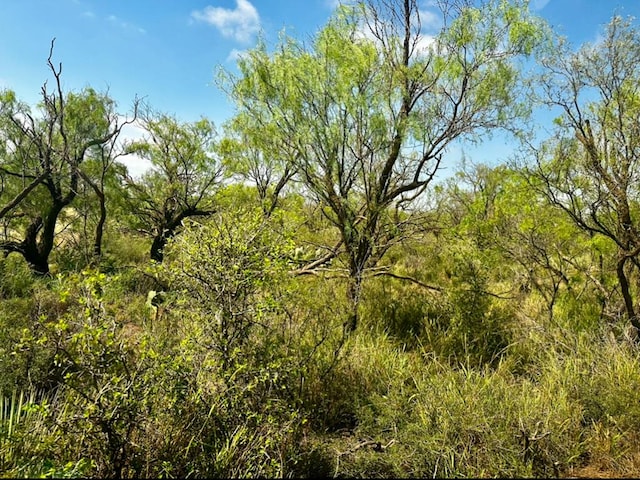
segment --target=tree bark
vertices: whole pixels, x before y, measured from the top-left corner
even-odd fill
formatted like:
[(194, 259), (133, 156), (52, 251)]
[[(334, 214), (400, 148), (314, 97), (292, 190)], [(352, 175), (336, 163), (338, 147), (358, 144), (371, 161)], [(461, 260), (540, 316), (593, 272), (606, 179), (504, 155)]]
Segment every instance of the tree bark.
[(100, 259), (101, 255), (101, 251), (104, 228), (106, 222), (107, 212), (105, 202), (105, 197), (103, 192), (98, 189), (95, 189), (95, 193), (99, 198), (100, 215), (96, 227), (95, 231), (94, 246), (94, 256), (96, 260)]
[(624, 269), (628, 257), (622, 255), (617, 264), (616, 271), (618, 280), (625, 305), (626, 314), (632, 326), (635, 330), (633, 337), (636, 342), (640, 341), (640, 319), (636, 316), (635, 311), (632, 294), (631, 295), (628, 279)]
[(183, 220), (189, 217), (206, 216), (213, 214), (214, 210), (202, 210), (190, 208), (175, 215), (174, 217), (159, 228), (159, 233), (154, 237), (150, 251), (150, 257), (151, 259), (161, 263), (164, 259), (164, 255), (163, 251), (169, 239), (176, 235), (178, 229), (182, 224)]
[(30, 192), (43, 182), (49, 175), (49, 171), (45, 170), (44, 172), (37, 177), (18, 194), (0, 210), (0, 218), (2, 218), (9, 212), (17, 206), (23, 200), (28, 196)]
[(58, 217), (61, 212), (68, 202), (62, 202), (58, 201), (51, 206), (44, 219), (39, 216), (34, 219), (27, 229), (20, 252), (35, 274), (43, 276), (49, 274), (49, 257), (54, 245), (55, 229)]
[(347, 292), (347, 296), (350, 306), (349, 316), (344, 325), (344, 330), (346, 334), (350, 334), (356, 330), (359, 322), (359, 312), (360, 298), (362, 289), (363, 277), (361, 270), (360, 272), (351, 272)]
[(164, 255), (163, 251), (166, 244), (171, 235), (165, 230), (155, 236), (153, 240), (150, 252), (150, 257), (151, 259), (160, 263), (163, 261)]

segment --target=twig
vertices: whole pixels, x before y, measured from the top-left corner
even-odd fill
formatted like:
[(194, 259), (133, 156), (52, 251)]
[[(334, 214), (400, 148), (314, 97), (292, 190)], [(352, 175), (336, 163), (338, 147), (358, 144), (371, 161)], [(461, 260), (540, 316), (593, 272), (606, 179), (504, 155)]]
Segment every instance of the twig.
[(426, 289), (440, 292), (444, 291), (442, 287), (435, 286), (427, 284), (413, 277), (396, 274), (392, 272), (386, 271), (380, 271), (372, 274), (373, 277), (380, 276), (389, 276), (396, 279), (409, 281), (418, 285)]
[(327, 254), (320, 258), (315, 260), (299, 269), (292, 272), (294, 275), (315, 274), (317, 268), (323, 266), (329, 262), (338, 255), (340, 246), (344, 243), (340, 240)]

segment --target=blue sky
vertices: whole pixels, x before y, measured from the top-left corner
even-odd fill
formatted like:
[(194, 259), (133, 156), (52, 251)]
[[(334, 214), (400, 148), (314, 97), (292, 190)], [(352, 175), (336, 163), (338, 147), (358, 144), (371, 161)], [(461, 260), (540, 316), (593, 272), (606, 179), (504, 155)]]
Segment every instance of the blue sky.
[[(54, 62), (63, 64), (63, 86), (70, 91), (89, 85), (99, 90), (107, 89), (123, 111), (127, 110), (135, 96), (144, 97), (155, 109), (176, 115), (183, 120), (195, 120), (204, 114), (219, 125), (232, 114), (232, 107), (212, 81), (217, 66), (234, 69), (236, 54), (254, 45), (260, 31), (269, 42), (275, 42), (283, 27), (289, 35), (308, 40), (329, 18), (338, 0), (2, 0), (0, 19), (0, 88), (12, 88), (21, 99), (33, 104), (37, 102), (41, 84), (50, 77), (46, 64), (51, 39), (56, 37)], [(640, 0), (531, 0), (531, 7), (574, 45), (596, 40), (602, 29), (614, 13), (640, 17)], [(499, 156), (504, 149), (498, 145), (491, 151)]]
[(63, 79), (66, 89), (78, 89), (88, 85), (101, 90), (107, 88), (122, 108), (130, 104), (135, 95), (144, 96), (153, 107), (189, 120), (205, 115), (218, 123), (231, 114), (230, 107), (224, 96), (213, 83), (216, 66), (234, 69), (236, 53), (253, 46), (260, 31), (270, 40), (276, 41), (279, 32), (284, 28), (293, 35), (305, 38), (317, 31), (327, 20), (333, 8), (330, 0), (34, 0), (3, 0), (0, 16), (0, 86), (15, 90), (22, 99), (32, 102), (37, 100), (41, 84), (49, 77), (46, 64), (51, 38), (56, 37), (54, 60), (63, 64)]

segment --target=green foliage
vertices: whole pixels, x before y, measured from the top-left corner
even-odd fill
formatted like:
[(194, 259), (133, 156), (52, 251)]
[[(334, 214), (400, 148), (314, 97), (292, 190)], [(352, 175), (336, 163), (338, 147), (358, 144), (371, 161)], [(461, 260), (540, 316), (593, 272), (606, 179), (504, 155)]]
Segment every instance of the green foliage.
[[(138, 346), (140, 350), (136, 356), (119, 335), (119, 326), (106, 312), (102, 298), (103, 289), (108, 288), (106, 275), (84, 270), (81, 274), (65, 278), (65, 284), (60, 294), (64, 302), (70, 295), (76, 302), (68, 312), (54, 319), (40, 319), (32, 338), (23, 340), (23, 346), (32, 343), (45, 346), (55, 353), (51, 375), (58, 381), (58, 401), (63, 413), (54, 410), (55, 420), (51, 425), (53, 436), (62, 432), (72, 433), (65, 437), (68, 454), (72, 452), (79, 458), (90, 459), (98, 475), (140, 475), (139, 452), (134, 441), (143, 425), (143, 413), (148, 407), (147, 403), (153, 379), (146, 374), (150, 368), (149, 361), (154, 355), (154, 350), (143, 342)], [(61, 459), (73, 460), (73, 456), (65, 456)]]
[[(249, 145), (241, 162), (231, 155), (240, 173), (255, 172), (258, 164), (268, 169), (253, 177), (269, 178), (267, 171), (289, 169), (302, 184), (340, 236), (351, 284), (346, 292), (352, 304), (351, 329), (357, 326), (360, 293), (365, 273), (379, 264), (390, 245), (405, 234), (410, 221), (409, 205), (429, 187), (440, 165), (441, 153), (457, 138), (473, 138), (493, 128), (506, 127), (515, 129), (527, 110), (518, 105), (521, 79), (515, 60), (532, 51), (544, 34), (540, 23), (530, 16), (524, 3), (508, 8), (507, 2), (488, 2), (477, 8), (439, 4), (446, 26), (429, 47), (422, 48), (417, 2), (366, 2), (357, 7), (339, 9), (308, 47), (290, 38), (282, 38), (272, 54), (262, 42), (239, 61), (240, 76), (223, 75), (222, 84), (241, 108), (230, 125), (240, 137), (226, 145), (229, 152), (236, 153), (242, 142)], [(258, 189), (268, 190), (267, 183), (258, 184)], [(362, 34), (363, 26), (373, 35)]]
[[(104, 184), (111, 171), (111, 162), (116, 154), (116, 140), (122, 129), (114, 101), (105, 94), (88, 87), (79, 92), (63, 93), (60, 68), (55, 68), (49, 56), (48, 64), (55, 81), (52, 93), (45, 82), (41, 90), (42, 100), (35, 111), (28, 105), (17, 101), (14, 94), (4, 94), (0, 100), (0, 129), (2, 133), (0, 144), (0, 217), (4, 230), (0, 238), (0, 249), (7, 254), (14, 253), (22, 255), (33, 271), (41, 275), (49, 274), (49, 257), (62, 230), (59, 224), (72, 222), (74, 215), (69, 210), (79, 196), (81, 207), (86, 193), (100, 195), (101, 227), (105, 220)], [(101, 163), (101, 179), (97, 184), (94, 175), (96, 168), (90, 164)], [(84, 232), (86, 237), (90, 207), (78, 216), (84, 216)], [(99, 254), (101, 230), (96, 228), (95, 252)]]
[(290, 279), (287, 270), (294, 243), (274, 231), (260, 210), (238, 210), (215, 215), (206, 223), (189, 225), (167, 248), (167, 263), (161, 269), (171, 289), (175, 316), (179, 320), (182, 340), (175, 353), (186, 362), (177, 369), (185, 374), (186, 402), (195, 411), (186, 413), (201, 427), (189, 440), (190, 467), (197, 475), (232, 476), (284, 476), (295, 459), (295, 447), (305, 421), (295, 406), (294, 393), (300, 373), (294, 363), (297, 352), (288, 350), (287, 338), (295, 333), (289, 330), (284, 304), (289, 295), (288, 286)]
[(38, 383), (45, 376), (50, 355), (39, 351), (30, 350), (19, 354), (15, 352), (16, 346), (20, 344), (23, 334), (23, 330), (28, 329), (32, 320), (32, 303), (27, 299), (17, 299), (0, 301), (0, 328), (2, 332), (0, 336), (0, 368), (3, 373), (0, 377), (0, 395), (5, 396), (11, 395), (11, 392), (17, 388), (26, 388)]
[(369, 288), (370, 302), (366, 310), (371, 320), (376, 319), (380, 327), (400, 341), (402, 346), (414, 348), (418, 346), (431, 351), (439, 358), (448, 359), (452, 365), (464, 365), (476, 367), (491, 364), (495, 365), (506, 352), (511, 340), (515, 316), (512, 305), (492, 292), (503, 280), (494, 276), (494, 264), (496, 257), (493, 252), (479, 249), (471, 242), (447, 236), (439, 239), (432, 238), (427, 242), (405, 249), (405, 253), (396, 265), (396, 270), (406, 273), (409, 280), (389, 279), (377, 280), (378, 286)]
[(438, 338), (438, 333), (434, 334), (436, 343), (444, 342), (444, 346), (457, 361), (475, 366), (490, 363), (495, 364), (505, 352), (509, 342), (509, 324), (512, 320), (512, 312), (495, 302), (488, 292), (488, 273), (481, 259), (473, 257), (473, 252), (464, 247), (450, 252), (451, 260), (452, 287), (448, 295), (448, 302), (451, 307), (451, 317), (447, 318), (449, 324), (443, 325), (443, 318), (436, 319), (437, 328), (444, 329), (442, 340)]
[(579, 404), (551, 383), (539, 383), (514, 377), (503, 364), (494, 369), (453, 369), (430, 354), (399, 352), (385, 336), (368, 337), (360, 335), (350, 354), (348, 375), (337, 375), (332, 381), (362, 387), (355, 397), (356, 426), (346, 434), (317, 438), (310, 442), (309, 455), (316, 460), (327, 476), (349, 476), (418, 478), (431, 477), (555, 476), (577, 462), (586, 449), (581, 437), (581, 416)]
[(636, 330), (640, 332), (640, 323), (637, 318), (637, 291), (629, 286), (638, 279), (638, 246), (640, 242), (637, 224), (638, 184), (636, 180), (639, 160), (637, 142), (637, 117), (640, 110), (637, 88), (640, 72), (638, 68), (640, 31), (631, 20), (614, 16), (604, 29), (601, 41), (574, 50), (563, 44), (558, 45), (558, 53), (542, 60), (544, 74), (540, 79), (542, 95), (549, 105), (558, 106), (563, 115), (555, 122), (556, 130), (555, 135), (535, 150), (536, 164), (528, 169), (537, 181), (532, 184), (578, 228), (589, 235), (606, 237), (616, 245), (616, 253), (606, 259), (607, 263), (614, 264), (619, 294), (624, 302), (626, 316)]
[(279, 290), (270, 286), (285, 283), (288, 260), (293, 252), (293, 244), (290, 239), (279, 236), (264, 219), (262, 212), (249, 210), (217, 214), (208, 222), (201, 224), (191, 224), (181, 237), (176, 239), (168, 249), (172, 260), (166, 270), (171, 288), (181, 292), (186, 303), (185, 309), (203, 320), (201, 327), (203, 336), (207, 337), (210, 348), (220, 354), (225, 367), (231, 368), (236, 360), (236, 356), (249, 339), (251, 328), (268, 325), (270, 316), (277, 312)]
[(216, 133), (214, 123), (205, 118), (192, 122), (180, 122), (175, 118), (165, 114), (147, 113), (142, 117), (141, 124), (148, 134), (148, 138), (128, 144), (127, 153), (137, 155), (149, 161), (152, 167), (138, 179), (125, 175), (126, 190), (125, 203), (132, 215), (126, 216), (131, 226), (153, 238), (150, 255), (153, 260), (162, 261), (164, 248), (169, 238), (173, 237), (180, 229), (182, 221), (190, 217), (207, 216), (213, 212), (213, 195), (222, 176), (222, 170), (215, 153), (216, 147), (215, 139)]
[(398, 280), (383, 277), (374, 281), (370, 281), (364, 293), (363, 314), (367, 328), (386, 332), (391, 338), (395, 338), (399, 344), (410, 348), (414, 348), (419, 345), (427, 327), (430, 307), (434, 304), (433, 292), (425, 291), (417, 286), (409, 286)]

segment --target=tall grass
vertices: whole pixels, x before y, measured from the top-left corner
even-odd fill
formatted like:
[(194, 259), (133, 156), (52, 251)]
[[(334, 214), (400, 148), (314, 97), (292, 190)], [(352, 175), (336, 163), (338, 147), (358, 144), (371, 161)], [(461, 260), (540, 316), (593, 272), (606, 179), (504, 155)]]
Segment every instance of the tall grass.
[[(0, 476), (7, 478), (73, 478), (86, 475), (91, 468), (91, 463), (84, 459), (76, 459), (72, 461), (63, 461), (55, 447), (60, 434), (50, 427), (55, 423), (55, 418), (64, 414), (65, 406), (59, 403), (57, 396), (44, 394), (33, 389), (26, 391), (15, 389), (9, 397), (0, 397)], [(48, 421), (54, 418), (53, 424)]]
[[(640, 433), (640, 396), (640, 368), (637, 351), (616, 341), (603, 340), (602, 332), (563, 332), (532, 334), (526, 345), (505, 356), (497, 365), (483, 367), (462, 363), (457, 366), (431, 352), (399, 349), (394, 337), (363, 332), (351, 341), (349, 353), (324, 392), (325, 402), (354, 416), (353, 426), (327, 435), (319, 434), (307, 444), (309, 457), (314, 459), (317, 474), (341, 476), (388, 477), (549, 477), (569, 475), (587, 466), (612, 475), (637, 475), (639, 462), (636, 446)], [(538, 352), (526, 361), (528, 373), (512, 367), (521, 364), (519, 359), (510, 357), (524, 350)]]
[(13, 439), (16, 434), (16, 430), (26, 418), (29, 413), (22, 408), (26, 405), (34, 403), (35, 397), (35, 392), (33, 391), (27, 393), (14, 389), (11, 397), (0, 396), (0, 471), (9, 471), (17, 465), (16, 444)]

